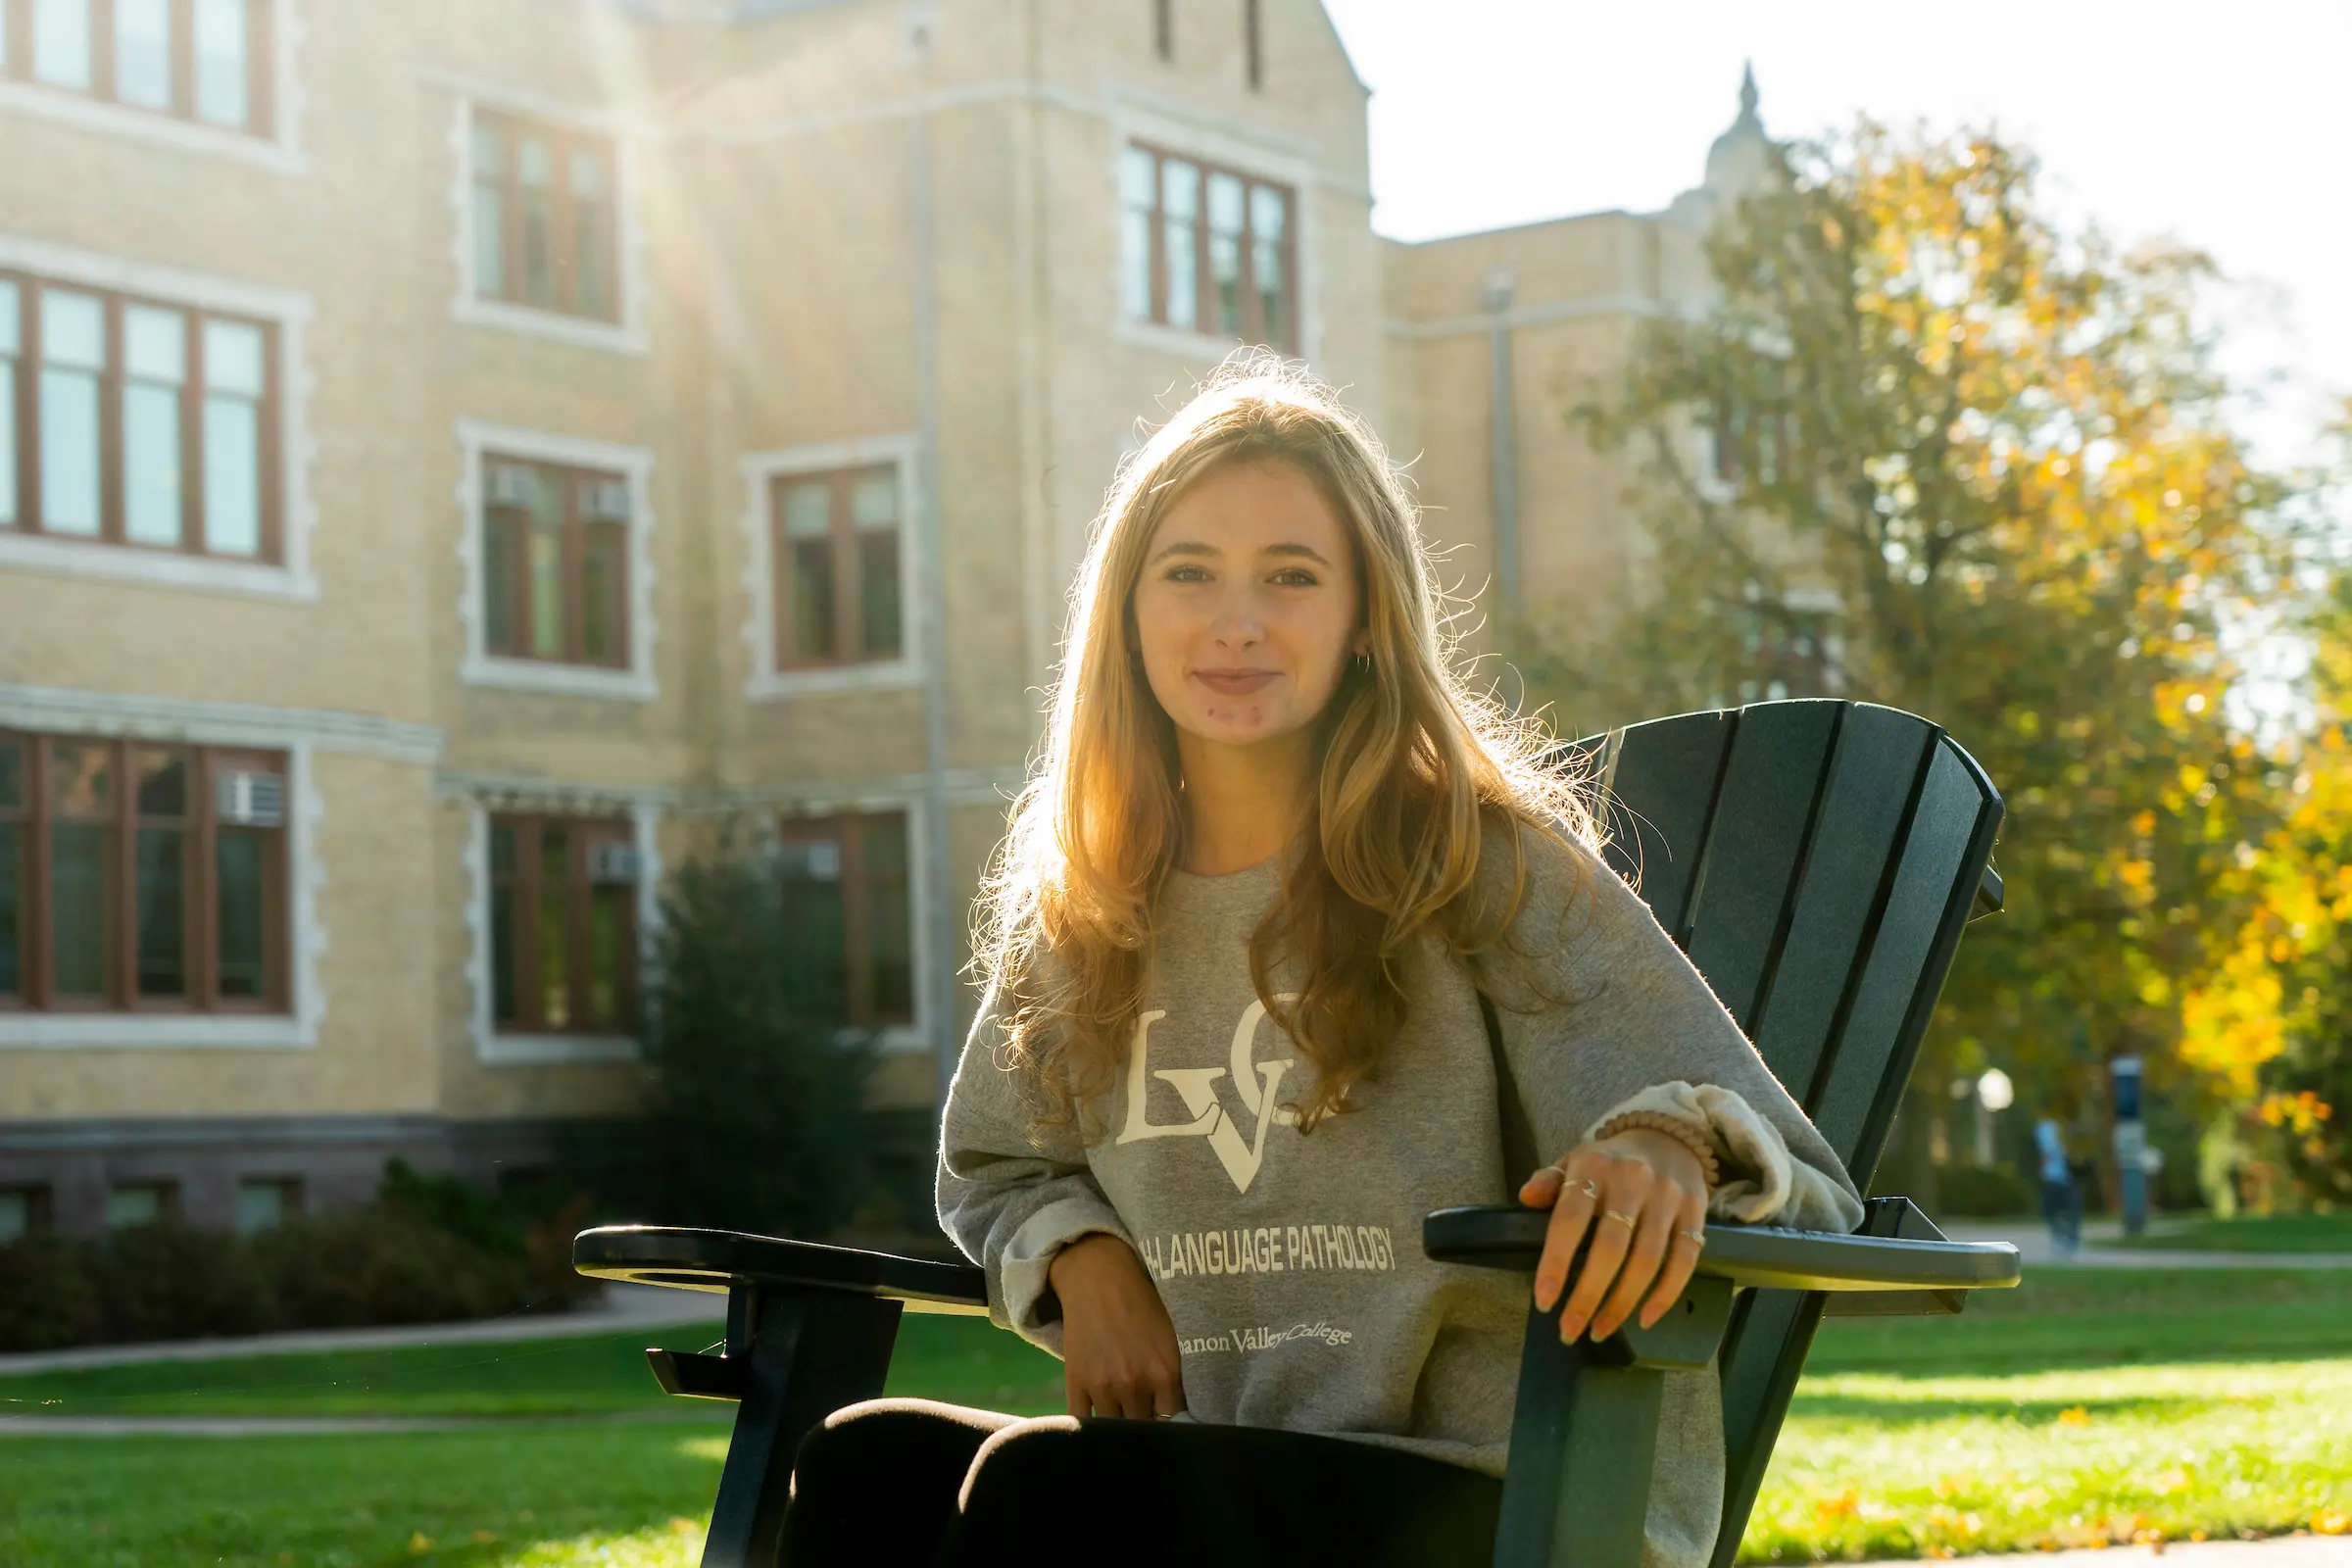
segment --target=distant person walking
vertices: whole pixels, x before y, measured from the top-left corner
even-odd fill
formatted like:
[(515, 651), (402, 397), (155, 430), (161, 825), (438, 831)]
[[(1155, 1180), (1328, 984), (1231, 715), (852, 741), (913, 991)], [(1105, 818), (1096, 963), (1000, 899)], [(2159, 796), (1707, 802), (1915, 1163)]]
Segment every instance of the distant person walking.
[(2063, 1128), (2054, 1117), (2045, 1116), (2036, 1123), (2035, 1130), (2041, 1207), (2055, 1247), (2060, 1256), (2072, 1257), (2079, 1248), (2082, 1217), (2080, 1193), (2067, 1152)]

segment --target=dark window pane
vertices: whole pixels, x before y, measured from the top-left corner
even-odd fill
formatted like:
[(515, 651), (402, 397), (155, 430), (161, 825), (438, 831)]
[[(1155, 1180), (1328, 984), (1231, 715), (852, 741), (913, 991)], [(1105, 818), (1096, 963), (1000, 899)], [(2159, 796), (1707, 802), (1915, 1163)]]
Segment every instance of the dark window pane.
[(565, 829), (550, 827), (540, 833), (539, 985), (542, 1025), (559, 1031), (574, 1025), (570, 999), (569, 913), (571, 889), (569, 836)]
[(858, 541), (859, 597), (859, 651), (866, 656), (897, 656), (903, 643), (898, 534), (894, 531), (860, 533)]
[(517, 531), (514, 514), (503, 509), (489, 513), (485, 519), (483, 547), (483, 632), (485, 649), (495, 653), (515, 653), (512, 611), (514, 588), (513, 556)]
[(21, 809), (25, 803), (25, 772), (24, 750), (22, 742), (0, 741), (0, 810)]
[(514, 888), (507, 886), (497, 886), (492, 889), (491, 918), (493, 1016), (497, 1021), (511, 1023), (518, 1020), (516, 966), (519, 960), (514, 928), (515, 911)]
[(520, 957), (515, 927), (516, 909), (514, 882), (517, 850), (516, 829), (507, 822), (493, 822), (489, 834), (489, 854), (492, 882), (491, 922), (493, 1016), (498, 1022), (519, 1022), (518, 996), (518, 966)]
[(625, 1013), (630, 954), (631, 902), (635, 891), (627, 886), (612, 885), (595, 888), (590, 908), (588, 997), (589, 1025), (603, 1030), (626, 1027)]
[(847, 916), (841, 845), (835, 837), (801, 836), (781, 847), (781, 888), (786, 927), (792, 951), (804, 956), (807, 965), (802, 975), (812, 993), (806, 1001), (812, 1017), (848, 1022), (845, 989)]
[(864, 871), (867, 938), (871, 961), (870, 992), (874, 1025), (910, 1024), (913, 1018), (913, 986), (911, 930), (906, 818), (900, 813), (867, 816), (861, 823), (861, 858)]
[(137, 835), (135, 885), (137, 931), (137, 990), (142, 997), (182, 996), (186, 995), (185, 934), (184, 831), (171, 828), (141, 828)]
[(24, 850), (24, 828), (19, 824), (0, 822), (0, 996), (22, 996), (23, 990), (23, 912), (24, 898), (23, 883), (25, 858)]
[(582, 625), (582, 656), (592, 662), (616, 663), (623, 660), (622, 622), (622, 589), (626, 530), (608, 524), (589, 526), (583, 540)]
[(105, 995), (107, 974), (105, 938), (112, 916), (108, 869), (110, 830), (95, 824), (57, 824), (51, 831), (50, 900), (54, 988), (61, 997), (91, 998)]
[(79, 817), (110, 817), (114, 799), (111, 784), (112, 747), (104, 744), (56, 744), (50, 748), (50, 797), (52, 808), (60, 815)]
[(187, 814), (187, 763), (183, 754), (168, 751), (140, 751), (135, 760), (137, 808), (142, 816), (181, 817)]
[(793, 545), (791, 626), (793, 658), (803, 662), (832, 659), (836, 645), (836, 615), (832, 547), (825, 541), (802, 540)]
[(260, 1000), (268, 995), (265, 951), (267, 847), (263, 833), (223, 828), (217, 839), (217, 924), (220, 995), (229, 999)]

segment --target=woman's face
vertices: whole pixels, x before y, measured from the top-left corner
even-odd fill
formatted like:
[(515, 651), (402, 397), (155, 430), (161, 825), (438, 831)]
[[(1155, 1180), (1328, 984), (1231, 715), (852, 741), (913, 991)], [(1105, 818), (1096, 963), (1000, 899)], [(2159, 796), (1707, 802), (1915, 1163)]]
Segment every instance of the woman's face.
[(1164, 514), (1147, 547), (1132, 605), (1144, 667), (1152, 692), (1179, 730), (1199, 741), (1247, 748), (1304, 731), (1327, 706), (1351, 657), (1369, 645), (1359, 626), (1361, 592), (1354, 557), (1345, 525), (1312, 480), (1289, 465), (1252, 463), (1218, 467), (1193, 482)]

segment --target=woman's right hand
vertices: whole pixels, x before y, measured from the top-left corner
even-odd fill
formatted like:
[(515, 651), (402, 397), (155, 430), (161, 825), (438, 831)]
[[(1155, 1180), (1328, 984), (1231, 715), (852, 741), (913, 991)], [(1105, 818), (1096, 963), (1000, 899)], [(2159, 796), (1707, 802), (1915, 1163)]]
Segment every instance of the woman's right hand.
[(1155, 1289), (1129, 1245), (1114, 1236), (1094, 1233), (1059, 1250), (1050, 1266), (1049, 1278), (1061, 1305), (1066, 1396), (1070, 1415), (1163, 1419), (1185, 1409), (1180, 1353), (1171, 1321)]

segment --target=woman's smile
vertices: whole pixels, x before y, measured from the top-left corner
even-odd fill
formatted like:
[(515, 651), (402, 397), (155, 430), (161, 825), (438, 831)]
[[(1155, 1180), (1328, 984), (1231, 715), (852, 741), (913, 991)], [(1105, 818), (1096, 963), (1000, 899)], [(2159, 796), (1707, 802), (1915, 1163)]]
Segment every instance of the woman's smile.
[(1281, 677), (1278, 671), (1254, 668), (1208, 668), (1193, 670), (1193, 678), (1222, 696), (1237, 697), (1254, 694)]

